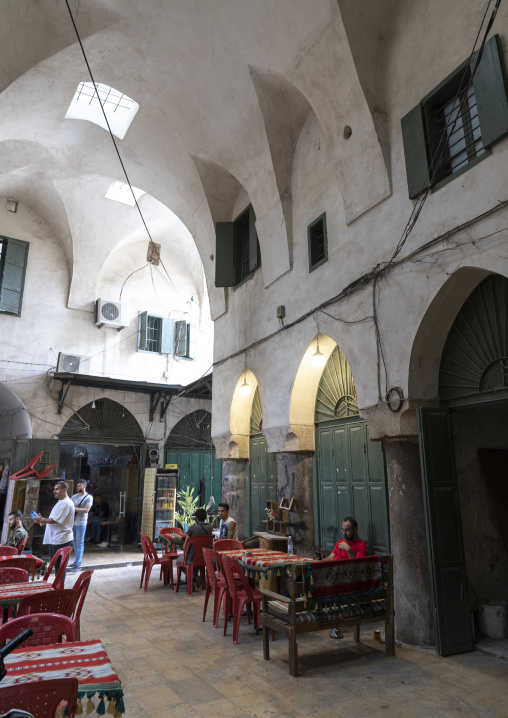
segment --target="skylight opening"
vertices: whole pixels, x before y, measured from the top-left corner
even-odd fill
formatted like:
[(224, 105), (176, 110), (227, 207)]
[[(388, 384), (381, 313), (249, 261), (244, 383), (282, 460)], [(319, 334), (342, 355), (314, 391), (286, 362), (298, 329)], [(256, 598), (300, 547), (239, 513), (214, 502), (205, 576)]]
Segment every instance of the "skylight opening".
[(124, 94), (102, 83), (96, 83), (97, 93), (92, 82), (80, 82), (65, 116), (66, 119), (78, 119), (90, 121), (107, 130), (108, 129), (101, 106), (102, 104), (112, 132), (119, 139), (123, 139), (139, 108), (139, 104)]
[(136, 187), (132, 187), (132, 191), (128, 184), (116, 181), (111, 184), (105, 195), (105, 198), (125, 204), (132, 207), (135, 207), (135, 201), (133, 195), (134, 192), (134, 195), (137, 202), (146, 192)]

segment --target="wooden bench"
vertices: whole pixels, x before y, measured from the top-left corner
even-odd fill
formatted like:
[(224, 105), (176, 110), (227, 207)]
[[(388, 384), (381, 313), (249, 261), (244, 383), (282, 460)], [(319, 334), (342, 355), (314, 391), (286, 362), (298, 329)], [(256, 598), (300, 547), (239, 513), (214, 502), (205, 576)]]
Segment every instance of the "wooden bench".
[(385, 620), (385, 651), (387, 655), (395, 655), (393, 591), (393, 564), (391, 554), (338, 561), (330, 560), (312, 562), (306, 567), (293, 566), (289, 568), (290, 577), (288, 583), (289, 597), (267, 590), (262, 590), (263, 598), (261, 620), (263, 631), (263, 654), (265, 660), (269, 660), (269, 631), (273, 630), (287, 634), (289, 647), (289, 672), (292, 677), (298, 675), (298, 659), (297, 634), (354, 626), (354, 641), (360, 642), (360, 625)]

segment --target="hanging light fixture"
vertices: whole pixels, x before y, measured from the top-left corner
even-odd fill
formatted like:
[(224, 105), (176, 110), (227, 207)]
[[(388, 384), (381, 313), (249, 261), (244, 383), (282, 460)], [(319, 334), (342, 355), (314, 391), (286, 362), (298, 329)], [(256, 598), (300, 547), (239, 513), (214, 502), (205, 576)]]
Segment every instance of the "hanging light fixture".
[(95, 399), (94, 401), (93, 399), (91, 408), (94, 409), (96, 408)]
[(250, 386), (247, 381), (246, 376), (246, 374), (244, 374), (244, 380), (239, 389), (241, 396), (245, 396), (249, 395), (250, 391)]
[(316, 351), (312, 357), (312, 363), (315, 368), (322, 368), (325, 364), (325, 358), (323, 354), (319, 348), (319, 333), (316, 339)]

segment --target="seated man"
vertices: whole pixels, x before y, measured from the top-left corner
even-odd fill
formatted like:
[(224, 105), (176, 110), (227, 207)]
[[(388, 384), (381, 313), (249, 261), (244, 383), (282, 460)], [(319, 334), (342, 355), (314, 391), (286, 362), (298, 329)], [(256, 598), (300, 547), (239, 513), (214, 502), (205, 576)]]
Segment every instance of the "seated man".
[[(358, 535), (358, 524), (354, 517), (349, 516), (344, 518), (342, 526), (343, 539), (339, 540), (331, 553), (326, 560), (345, 560), (349, 558), (359, 558), (367, 555), (367, 548), (365, 543)], [(332, 629), (330, 637), (336, 639), (342, 639), (343, 635), (340, 629), (337, 627)]]
[(344, 517), (342, 528), (343, 539), (339, 540), (331, 553), (325, 560), (345, 560), (349, 558), (359, 558), (367, 555), (367, 548), (365, 543), (358, 535), (358, 524), (354, 517)]
[[(207, 519), (207, 513), (205, 509), (200, 508), (195, 511), (195, 518), (196, 522), (189, 527), (186, 533), (189, 538), (194, 536), (203, 535), (212, 535), (212, 527), (210, 523), (205, 523)], [(194, 551), (194, 547), (190, 546), (187, 557), (186, 565), (191, 565), (193, 561)], [(184, 553), (178, 557), (176, 564), (182, 564), (184, 559)], [(197, 576), (198, 573), (198, 569), (194, 569), (194, 580), (197, 584), (199, 580)], [(186, 538), (183, 545), (185, 551)], [(196, 587), (199, 588), (198, 584)]]
[(88, 515), (87, 533), (86, 542), (91, 542), (97, 544), (101, 543), (101, 537), (103, 522), (105, 519), (109, 518), (109, 506), (107, 502), (102, 502), (102, 494), (95, 494), (93, 498), (93, 503)]
[(8, 519), (9, 529), (10, 529), (7, 540), (6, 546), (18, 547), (21, 542), (29, 535), (22, 523), (23, 514), (19, 509), (14, 511), (10, 512)]
[(218, 515), (220, 519), (219, 530), (219, 539), (233, 539), (238, 540), (238, 531), (236, 522), (229, 514), (229, 504), (224, 502), (218, 504)]

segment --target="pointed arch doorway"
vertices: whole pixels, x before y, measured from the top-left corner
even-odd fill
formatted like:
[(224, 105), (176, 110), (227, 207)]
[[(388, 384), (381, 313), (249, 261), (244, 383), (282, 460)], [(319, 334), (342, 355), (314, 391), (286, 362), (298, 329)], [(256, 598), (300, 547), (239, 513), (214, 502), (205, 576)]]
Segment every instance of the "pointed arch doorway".
[(246, 520), (246, 531), (250, 534), (256, 531), (265, 531), (267, 525), (262, 521), (266, 519), (265, 507), (268, 499), (277, 500), (277, 459), (276, 454), (268, 453), (266, 439), (262, 432), (262, 407), (259, 387), (256, 387), (252, 405), (250, 424), (250, 457), (249, 461), (250, 501), (250, 511), (246, 511), (248, 522)]
[(222, 460), (216, 458), (215, 449), (211, 437), (211, 413), (203, 409), (199, 409), (184, 416), (173, 428), (168, 436), (165, 447), (165, 464), (177, 464), (179, 471), (179, 487), (184, 489), (188, 486), (194, 489), (194, 495), (200, 497), (200, 505), (207, 505), (212, 496), (215, 508), (222, 499)]
[(389, 533), (384, 459), (380, 442), (370, 442), (368, 424), (359, 417), (355, 385), (349, 364), (337, 345), (327, 361), (317, 390), (315, 408), (316, 444), (314, 474), (316, 478), (314, 503), (315, 507), (316, 546), (331, 551), (339, 539), (339, 530), (344, 516), (353, 515), (358, 522), (360, 535), (366, 542), (372, 553), (387, 553), (389, 549)]

